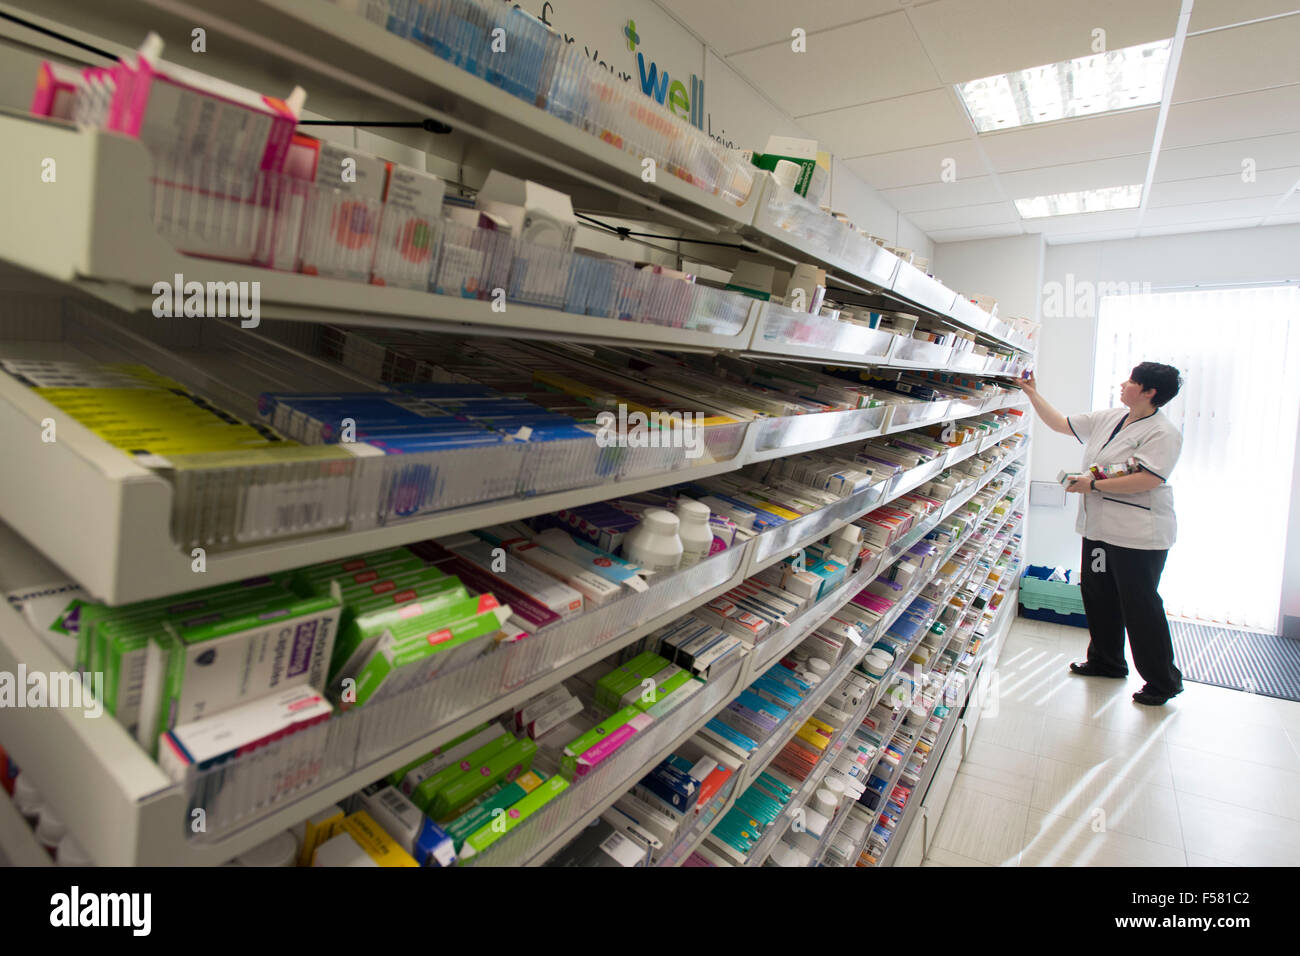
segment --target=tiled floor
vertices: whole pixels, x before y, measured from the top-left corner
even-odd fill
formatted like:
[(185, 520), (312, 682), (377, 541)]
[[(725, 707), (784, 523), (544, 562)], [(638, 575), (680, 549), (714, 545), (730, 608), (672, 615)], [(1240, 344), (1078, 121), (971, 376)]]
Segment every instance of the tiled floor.
[(1187, 682), (1185, 692), (1162, 708), (1141, 707), (1130, 698), (1143, 684), (1132, 665), (1128, 681), (1076, 677), (1068, 672), (1068, 662), (1085, 659), (1087, 632), (1019, 618), (1012, 629), (970, 751), (962, 764), (925, 864), (929, 866), (1208, 866), (1300, 865), (1300, 704)]

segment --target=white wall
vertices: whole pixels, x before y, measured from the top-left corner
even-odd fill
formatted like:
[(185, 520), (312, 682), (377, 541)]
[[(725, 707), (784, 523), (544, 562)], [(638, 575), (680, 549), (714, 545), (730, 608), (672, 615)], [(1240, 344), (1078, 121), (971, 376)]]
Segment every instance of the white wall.
[(950, 288), (968, 296), (979, 294), (992, 295), (998, 302), (998, 315), (1037, 319), (1042, 278), (1044, 242), (1040, 234), (993, 239), (936, 244), (930, 271)]

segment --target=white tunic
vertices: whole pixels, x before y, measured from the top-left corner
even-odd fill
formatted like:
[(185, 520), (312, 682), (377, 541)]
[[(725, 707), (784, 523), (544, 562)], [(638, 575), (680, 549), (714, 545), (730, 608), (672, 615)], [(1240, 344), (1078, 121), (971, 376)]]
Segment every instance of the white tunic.
[(1147, 471), (1165, 482), (1150, 491), (1131, 493), (1096, 492), (1082, 494), (1075, 531), (1088, 538), (1123, 547), (1147, 550), (1170, 549), (1176, 538), (1176, 522), (1172, 489), (1168, 483), (1181, 451), (1182, 435), (1159, 409), (1152, 415), (1115, 430), (1128, 416), (1128, 408), (1122, 407), (1068, 416), (1067, 423), (1077, 439), (1084, 445), (1083, 470), (1094, 464), (1120, 464), (1132, 457)]

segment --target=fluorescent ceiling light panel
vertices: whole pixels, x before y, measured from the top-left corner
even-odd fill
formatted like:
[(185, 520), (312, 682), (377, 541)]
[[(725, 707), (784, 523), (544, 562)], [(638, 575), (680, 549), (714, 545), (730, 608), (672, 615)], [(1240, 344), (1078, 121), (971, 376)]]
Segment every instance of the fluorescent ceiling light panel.
[(1172, 40), (1163, 40), (1067, 61), (979, 79), (955, 87), (979, 133), (1156, 104), (1161, 101)]
[(1025, 219), (1133, 208), (1139, 207), (1143, 186), (1139, 184), (1049, 195), (1015, 200), (1016, 207), (1021, 217)]

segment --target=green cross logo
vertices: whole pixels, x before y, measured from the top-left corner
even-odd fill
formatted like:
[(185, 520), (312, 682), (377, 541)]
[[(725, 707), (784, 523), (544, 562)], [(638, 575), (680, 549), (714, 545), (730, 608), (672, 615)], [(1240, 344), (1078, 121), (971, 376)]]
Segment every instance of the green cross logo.
[(634, 51), (640, 39), (636, 31), (635, 21), (629, 20), (623, 31), (626, 37), (629, 51)]

